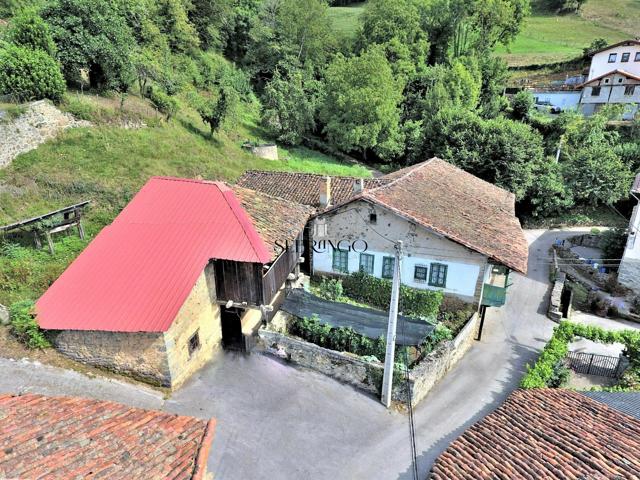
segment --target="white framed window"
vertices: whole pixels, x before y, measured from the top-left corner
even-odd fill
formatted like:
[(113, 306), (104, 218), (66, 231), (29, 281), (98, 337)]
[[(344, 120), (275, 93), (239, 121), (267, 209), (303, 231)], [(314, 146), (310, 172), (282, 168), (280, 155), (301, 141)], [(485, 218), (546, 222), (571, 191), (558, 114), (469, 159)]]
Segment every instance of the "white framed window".
[(359, 261), (359, 270), (370, 275), (374, 275), (374, 266), (375, 256), (371, 254), (361, 253)]
[(335, 248), (333, 251), (332, 268), (335, 272), (348, 273), (348, 251)]
[(610, 53), (608, 59), (608, 63), (615, 63), (617, 59), (617, 53)]
[(630, 52), (623, 52), (621, 58), (621, 62), (628, 62), (630, 57)]
[(414, 269), (414, 281), (421, 283), (423, 283), (427, 281), (428, 277), (428, 267), (423, 265), (416, 265)]
[(393, 277), (394, 271), (395, 257), (384, 257), (383, 259), (382, 270), (382, 278), (392, 279)]

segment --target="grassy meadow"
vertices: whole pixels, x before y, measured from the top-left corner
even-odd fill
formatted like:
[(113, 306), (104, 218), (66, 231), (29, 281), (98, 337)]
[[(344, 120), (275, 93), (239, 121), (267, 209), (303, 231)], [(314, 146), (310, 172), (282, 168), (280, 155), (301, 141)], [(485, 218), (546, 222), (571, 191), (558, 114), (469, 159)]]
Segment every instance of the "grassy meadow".
[[(128, 97), (121, 112), (118, 99), (70, 94), (61, 107), (95, 123), (93, 127), (72, 129), (32, 151), (17, 157), (9, 167), (0, 170), (0, 225), (10, 223), (84, 200), (92, 200), (84, 224), (90, 239), (114, 218), (150, 176), (160, 175), (233, 181), (248, 169), (282, 170), (368, 177), (372, 174), (362, 166), (342, 163), (334, 158), (302, 147), (280, 149), (280, 161), (259, 159), (244, 151), (240, 146), (246, 141), (265, 141), (269, 138), (259, 125), (258, 111), (255, 105), (245, 107), (237, 126), (210, 137), (208, 128), (193, 110), (183, 106), (178, 117), (167, 122), (145, 102), (134, 96)], [(73, 235), (58, 234), (54, 238), (57, 252), (52, 257), (46, 250), (38, 251), (33, 248), (30, 240), (0, 239), (0, 303), (5, 305), (26, 298), (37, 298), (87, 244)], [(143, 128), (123, 128), (121, 124), (138, 125), (142, 122), (147, 126)]]
[[(551, 63), (572, 59), (582, 53), (582, 49), (587, 46), (596, 38), (603, 38), (612, 43), (640, 34), (640, 0), (588, 0), (579, 14), (557, 15), (542, 7), (540, 0), (532, 0), (533, 13), (527, 20), (522, 32), (509, 47), (499, 46), (497, 52), (512, 66)], [(367, 2), (361, 2), (348, 7), (330, 7), (330, 14), (336, 31), (345, 35), (354, 35), (359, 25), (359, 19)]]

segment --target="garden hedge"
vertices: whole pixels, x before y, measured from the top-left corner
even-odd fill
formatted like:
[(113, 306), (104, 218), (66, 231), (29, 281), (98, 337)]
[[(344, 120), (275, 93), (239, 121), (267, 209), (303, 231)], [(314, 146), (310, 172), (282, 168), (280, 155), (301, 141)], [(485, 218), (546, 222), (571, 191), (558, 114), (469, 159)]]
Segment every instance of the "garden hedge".
[[(391, 288), (392, 284), (391, 280), (377, 278), (362, 272), (356, 272), (342, 279), (344, 294), (358, 301), (383, 309), (388, 309), (391, 297)], [(416, 316), (432, 320), (436, 319), (444, 295), (441, 291), (416, 289), (405, 285), (401, 285), (400, 292), (401, 303), (400, 308), (403, 314), (410, 316)]]
[(47, 98), (57, 102), (61, 100), (66, 87), (58, 62), (44, 51), (40, 50), (33, 50), (9, 44), (0, 45), (0, 95), (9, 95), (18, 101), (29, 101)]
[(581, 337), (596, 342), (608, 344), (621, 343), (625, 345), (625, 355), (629, 358), (630, 366), (623, 376), (622, 387), (636, 388), (640, 387), (636, 381), (640, 375), (640, 332), (635, 330), (622, 330), (614, 331), (591, 325), (578, 324), (567, 321), (563, 321), (556, 327), (550, 340), (544, 348), (540, 356), (532, 368), (527, 364), (527, 372), (521, 381), (520, 387), (524, 389), (554, 387), (558, 373), (558, 369), (568, 354), (568, 345), (576, 337)]

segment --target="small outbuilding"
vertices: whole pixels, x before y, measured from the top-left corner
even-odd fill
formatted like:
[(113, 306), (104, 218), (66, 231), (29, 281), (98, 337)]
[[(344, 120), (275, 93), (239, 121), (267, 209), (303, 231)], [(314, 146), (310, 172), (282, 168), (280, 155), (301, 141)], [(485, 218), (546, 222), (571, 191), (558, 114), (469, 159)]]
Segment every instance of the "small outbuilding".
[(302, 231), (311, 212), (310, 208), (243, 188), (232, 189), (224, 183), (162, 177), (153, 177), (148, 182), (110, 225), (106, 226), (36, 303), (37, 321), (41, 328), (55, 332), (54, 344), (63, 353), (77, 360), (175, 389), (213, 357), (215, 350), (222, 346), (243, 349), (277, 302), (289, 275), (296, 272), (302, 252)]

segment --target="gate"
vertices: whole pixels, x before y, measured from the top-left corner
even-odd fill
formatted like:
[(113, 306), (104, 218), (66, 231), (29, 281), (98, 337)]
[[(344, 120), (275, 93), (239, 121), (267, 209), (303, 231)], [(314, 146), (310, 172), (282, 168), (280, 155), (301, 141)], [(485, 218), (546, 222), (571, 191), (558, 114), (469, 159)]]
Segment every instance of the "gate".
[(575, 352), (569, 352), (567, 358), (570, 368), (577, 373), (616, 378), (621, 373), (621, 357), (614, 357), (589, 353)]

